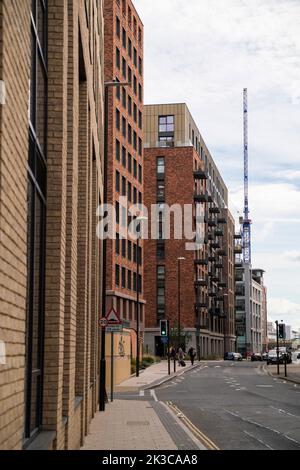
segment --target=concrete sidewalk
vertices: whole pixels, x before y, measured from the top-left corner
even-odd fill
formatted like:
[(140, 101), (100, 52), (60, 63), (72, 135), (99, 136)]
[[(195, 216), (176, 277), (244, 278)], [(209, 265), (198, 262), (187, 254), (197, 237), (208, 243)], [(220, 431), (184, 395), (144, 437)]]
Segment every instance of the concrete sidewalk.
[(171, 373), (172, 374), (168, 375), (168, 361), (161, 361), (160, 363), (154, 364), (149, 367), (145, 369), (140, 371), (140, 377), (133, 376), (123, 382), (116, 387), (116, 392), (121, 392), (127, 390), (131, 390), (146, 389), (152, 387), (156, 387), (165, 382), (172, 379), (176, 376), (180, 375), (199, 366), (201, 364), (196, 361), (192, 367), (190, 361), (186, 361), (186, 366), (184, 367), (178, 366), (178, 361), (176, 364), (176, 372), (174, 373), (173, 361), (171, 364)]
[(267, 373), (275, 378), (280, 378), (284, 380), (289, 381), (293, 383), (300, 384), (300, 364), (288, 364), (287, 367), (287, 377), (284, 376), (284, 365), (280, 364), (280, 373), (278, 376), (277, 371), (277, 365), (264, 365), (264, 369)]
[[(164, 404), (158, 402), (151, 397), (151, 401), (144, 399), (144, 394), (141, 400), (116, 399), (106, 405), (105, 412), (98, 412), (91, 424), (89, 433), (81, 450), (193, 450), (200, 449), (205, 450), (205, 448), (185, 426), (181, 423), (179, 418)], [(161, 361), (140, 372), (140, 377), (133, 376), (120, 384), (116, 389), (116, 395), (123, 392), (145, 390), (156, 386), (197, 367), (201, 364), (196, 362), (192, 367), (189, 361), (185, 367), (179, 367), (176, 363), (176, 373), (168, 374), (168, 366), (167, 361)]]

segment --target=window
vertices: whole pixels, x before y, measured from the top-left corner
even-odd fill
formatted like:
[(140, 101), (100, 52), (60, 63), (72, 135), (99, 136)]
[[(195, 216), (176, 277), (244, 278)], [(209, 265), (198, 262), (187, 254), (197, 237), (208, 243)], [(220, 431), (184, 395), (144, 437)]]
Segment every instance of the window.
[(120, 284), (120, 269), (119, 265), (116, 265), (115, 268), (115, 282), (116, 286), (119, 286)]
[(122, 133), (124, 138), (126, 138), (127, 131), (126, 127), (127, 128), (126, 120), (125, 117), (122, 117)]
[(129, 116), (132, 116), (132, 99), (129, 95), (128, 97), (128, 112)]
[(125, 48), (126, 50), (127, 44), (126, 32), (124, 28), (122, 28), (122, 42), (123, 48)]
[(142, 113), (143, 112), (139, 111), (139, 117), (138, 124), (140, 129), (142, 130), (143, 124)]
[(122, 88), (122, 104), (125, 110), (126, 110), (126, 92), (125, 88)]
[(120, 220), (120, 206), (118, 202), (116, 202), (116, 223), (119, 224)]
[(157, 160), (157, 174), (160, 175), (164, 175), (165, 173), (165, 158), (163, 157), (158, 157)]
[(158, 266), (157, 269), (157, 281), (165, 281), (165, 266)]
[(137, 66), (137, 51), (135, 47), (134, 50), (134, 55), (133, 53), (134, 59), (134, 64), (136, 68)]
[(157, 258), (158, 260), (162, 260), (165, 259), (165, 246), (164, 241), (158, 241), (157, 244)]
[(42, 424), (42, 409), (43, 363), (42, 359), (44, 347), (43, 333), (44, 315), (44, 296), (43, 289), (45, 273), (45, 251), (46, 241), (45, 237), (46, 191), (47, 167), (46, 162), (47, 110), (47, 30), (48, 14), (43, 2), (39, 2), (39, 8), (34, 0), (31, 23), (31, 75), (29, 144), (28, 165), (30, 169), (28, 176), (27, 203), (27, 280), (26, 329), (26, 366), (25, 375), (26, 385), (25, 418), (25, 438), (30, 438), (39, 430)]
[(137, 274), (135, 273), (133, 273), (133, 289), (136, 293), (137, 289)]
[(117, 16), (116, 19), (116, 33), (118, 37), (119, 39), (120, 37), (120, 20)]
[(173, 147), (174, 145), (174, 137), (168, 136), (159, 136), (159, 146), (162, 147)]
[(158, 286), (157, 289), (157, 303), (158, 307), (164, 307), (165, 305), (165, 287), (162, 287)]
[(133, 109), (133, 114), (134, 122), (137, 123), (137, 106), (135, 103)]
[(136, 151), (137, 149), (137, 135), (135, 131), (133, 133), (133, 146)]
[(141, 157), (142, 155), (142, 141), (140, 137), (138, 140), (138, 152)]
[(127, 272), (127, 286), (130, 291), (132, 288), (132, 277), (131, 272), (129, 269)]
[(132, 173), (132, 158), (131, 154), (128, 153), (128, 169), (129, 173)]
[(116, 140), (116, 157), (117, 161), (120, 161), (120, 144), (119, 140)]
[(127, 256), (129, 261), (133, 260), (132, 259), (132, 242), (128, 240), (127, 247)]
[(142, 194), (140, 191), (138, 194), (138, 203), (141, 204), (142, 204)]
[(122, 0), (122, 10), (123, 16), (127, 17), (126, 16), (126, 0)]
[(142, 182), (142, 167), (143, 166), (139, 165), (138, 175), (138, 179), (141, 184)]
[(126, 148), (124, 147), (122, 147), (122, 164), (125, 169), (126, 167)]
[(122, 196), (126, 196), (126, 178), (124, 177), (122, 177)]
[[(120, 99), (120, 92), (121, 94), (120, 90), (120, 87), (118, 86), (115, 87), (116, 97), (119, 101)], [(116, 77), (116, 81), (119, 82), (120, 82), (117, 78)]]
[(142, 75), (142, 61), (141, 57), (139, 57), (138, 66), (139, 74)]
[(137, 245), (133, 244), (133, 259), (134, 263), (137, 263)]
[(157, 188), (157, 199), (160, 201), (164, 201), (165, 199), (165, 185), (164, 181), (158, 181)]
[(120, 68), (120, 51), (116, 46), (116, 66), (119, 70)]
[(130, 7), (128, 7), (128, 24), (131, 29), (132, 26), (132, 12)]
[(142, 291), (142, 277), (139, 273), (138, 280), (138, 290), (140, 294)]
[(139, 96), (138, 94), (139, 98), (139, 100), (142, 104), (143, 99), (142, 92), (142, 87), (140, 83), (138, 87), (139, 91)]
[(134, 158), (134, 172), (133, 173), (135, 178), (137, 178), (137, 162)]
[(116, 110), (116, 127), (119, 131), (120, 129), (120, 112), (117, 108)]
[(116, 254), (119, 255), (120, 253), (120, 236), (117, 232), (116, 237)]
[(174, 132), (174, 116), (168, 115), (170, 116), (160, 116), (159, 119), (159, 133), (163, 133)]
[(126, 240), (124, 237), (122, 240), (122, 257), (126, 258)]
[(133, 90), (135, 95), (137, 95), (137, 80), (136, 76), (134, 76), (133, 81)]
[(127, 197), (129, 202), (132, 202), (132, 186), (130, 182), (128, 182), (127, 187)]
[(127, 66), (126, 61), (123, 57), (122, 60), (122, 74), (125, 80), (126, 80)]
[(142, 32), (141, 28), (138, 28), (138, 40), (140, 46), (142, 43)]
[(134, 186), (133, 193), (133, 203), (136, 204), (137, 204), (137, 190)]
[(128, 82), (131, 83), (132, 81), (132, 71), (130, 67), (128, 65), (128, 72), (127, 70), (128, 78)]
[(119, 192), (120, 190), (120, 174), (117, 170), (116, 172), (116, 191)]
[(128, 54), (131, 59), (132, 57), (132, 43), (131, 39), (128, 39)]

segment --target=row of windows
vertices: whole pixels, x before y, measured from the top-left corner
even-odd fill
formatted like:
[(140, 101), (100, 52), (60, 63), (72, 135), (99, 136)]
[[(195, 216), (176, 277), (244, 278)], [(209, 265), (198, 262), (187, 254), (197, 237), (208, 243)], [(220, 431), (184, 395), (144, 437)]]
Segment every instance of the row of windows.
[(130, 240), (124, 239), (126, 238), (121, 238), (119, 234), (117, 232), (116, 237), (116, 254), (118, 255), (122, 255), (122, 257), (139, 264), (140, 265), (142, 265), (142, 248), (137, 246), (135, 243)]
[(142, 103), (143, 99), (142, 86), (140, 83), (138, 85), (138, 80), (136, 76), (137, 75), (133, 75), (132, 70), (127, 64), (126, 60), (122, 55), (122, 69), (121, 66), (121, 55), (120, 51), (118, 47), (116, 47), (116, 67), (120, 70), (121, 70), (123, 78), (132, 84), (133, 87), (133, 91), (136, 96), (138, 96), (139, 101)]
[[(122, 0), (122, 12), (124, 19), (127, 16), (128, 25), (133, 31), (134, 36), (138, 39), (139, 45), (142, 46), (142, 32), (141, 28), (137, 26), (137, 20), (135, 16), (134, 16), (130, 7), (129, 5), (127, 9), (126, 2), (126, 0)], [(117, 4), (120, 9), (120, 0), (117, 0)]]
[(129, 144), (133, 146), (134, 150), (138, 152), (139, 156), (142, 156), (143, 146), (142, 140), (139, 136), (138, 138), (136, 131), (133, 131), (131, 125), (127, 123), (126, 119), (123, 115), (121, 120), (121, 114), (118, 108), (116, 108), (115, 118), (116, 120), (116, 129), (123, 133), (122, 134), (125, 139), (127, 138)]
[[(133, 102), (132, 97), (128, 94), (127, 96), (126, 89), (122, 87), (122, 105), (124, 109), (128, 111), (129, 116), (133, 116), (133, 121), (137, 124), (142, 131), (143, 124), (143, 120), (142, 113), (137, 107), (136, 103)], [(121, 98), (121, 91), (120, 87), (116, 87), (116, 97), (120, 102)]]
[(157, 266), (157, 319), (158, 321), (164, 318), (165, 316), (165, 266)]
[[(128, 152), (127, 154), (126, 149), (123, 145), (122, 148), (122, 164), (125, 169), (127, 168), (130, 174), (133, 174), (134, 178), (138, 179), (139, 182), (142, 183), (142, 165), (138, 164), (136, 159)], [(120, 142), (117, 138), (116, 141), (116, 159), (119, 163), (121, 160), (121, 146)]]
[(140, 275), (137, 276), (137, 273), (132, 271), (125, 268), (121, 268), (118, 264), (116, 264), (115, 269), (115, 282), (116, 286), (121, 287), (125, 289), (132, 290), (136, 292), (137, 290), (137, 281), (138, 279), (138, 284), (139, 292), (142, 292), (142, 276)]
[[(129, 212), (128, 208), (123, 207), (118, 201), (116, 201), (115, 206), (116, 219), (116, 223), (122, 227), (123, 228), (129, 228), (131, 223), (136, 219), (136, 216), (131, 215)], [(139, 195), (140, 200), (138, 203), (140, 206), (142, 203), (142, 196), (140, 192)]]
[(142, 194), (141, 192), (137, 190), (137, 188), (133, 186), (131, 182), (127, 181), (125, 177), (120, 175), (120, 171), (116, 171), (115, 189), (120, 195), (125, 197), (127, 196), (129, 202), (133, 202), (134, 204), (138, 204), (136, 203), (142, 204)]

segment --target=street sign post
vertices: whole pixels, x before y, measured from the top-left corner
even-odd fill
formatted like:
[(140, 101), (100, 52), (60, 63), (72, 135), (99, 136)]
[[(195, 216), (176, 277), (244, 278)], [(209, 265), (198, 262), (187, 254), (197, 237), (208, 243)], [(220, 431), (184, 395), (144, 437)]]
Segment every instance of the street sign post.
[(106, 332), (110, 332), (111, 334), (111, 402), (113, 402), (113, 391), (114, 385), (113, 381), (114, 371), (114, 333), (123, 331), (123, 325), (121, 320), (120, 319), (119, 315), (113, 307), (111, 309), (106, 316), (105, 319), (101, 319), (101, 321), (107, 320), (106, 321), (106, 327), (105, 325)]
[(115, 333), (119, 332), (119, 333), (123, 331), (123, 325), (108, 325), (106, 328), (106, 332), (110, 332), (110, 333), (114, 332)]

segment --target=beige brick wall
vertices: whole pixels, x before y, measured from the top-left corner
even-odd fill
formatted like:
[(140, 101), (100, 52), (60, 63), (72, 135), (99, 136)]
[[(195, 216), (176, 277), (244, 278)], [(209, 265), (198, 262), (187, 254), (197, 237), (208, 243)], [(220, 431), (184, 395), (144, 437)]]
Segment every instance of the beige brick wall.
[[(51, 447), (58, 449), (76, 449), (83, 441), (96, 408), (99, 371), (99, 339), (98, 320), (100, 307), (101, 265), (101, 242), (95, 237), (96, 207), (103, 198), (103, 10), (102, 0), (77, 0), (48, 0), (48, 124), (46, 266), (45, 289), (45, 339), (44, 360), (43, 431), (54, 430), (56, 437)], [(27, 246), (27, 206), (28, 114), (30, 66), (30, 18), (31, 0), (0, 0), (0, 80), (5, 80), (7, 91), (7, 104), (0, 107), (0, 237), (0, 340), (5, 341), (7, 353), (7, 365), (0, 365), (0, 449), (22, 448), (24, 423), (25, 331), (27, 268), (26, 264)], [(86, 78), (79, 83), (79, 62)], [(81, 36), (82, 54), (78, 53)]]

